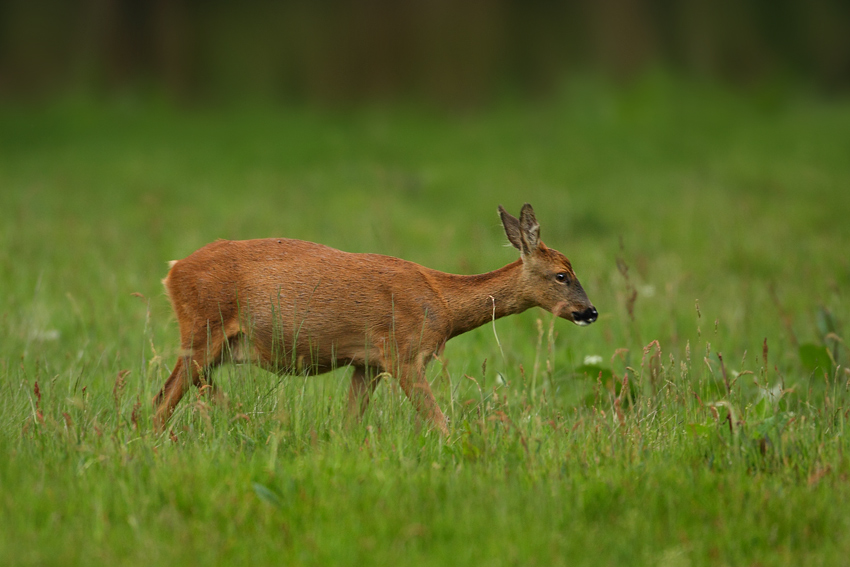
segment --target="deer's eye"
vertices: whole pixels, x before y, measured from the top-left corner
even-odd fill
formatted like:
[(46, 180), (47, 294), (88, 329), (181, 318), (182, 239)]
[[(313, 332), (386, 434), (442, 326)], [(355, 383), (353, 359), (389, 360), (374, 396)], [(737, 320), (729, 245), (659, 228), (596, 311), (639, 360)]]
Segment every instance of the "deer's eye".
[(563, 273), (558, 273), (555, 275), (555, 279), (559, 282), (563, 282), (562, 283), (567, 281), (567, 274), (562, 272)]

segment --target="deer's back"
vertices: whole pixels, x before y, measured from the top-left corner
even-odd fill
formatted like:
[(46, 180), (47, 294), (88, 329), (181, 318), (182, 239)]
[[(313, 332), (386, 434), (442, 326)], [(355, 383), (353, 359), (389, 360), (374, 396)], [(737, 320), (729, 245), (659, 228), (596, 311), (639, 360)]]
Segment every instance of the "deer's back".
[(174, 264), (164, 282), (181, 325), (190, 320), (195, 328), (221, 321), (224, 325), (236, 321), (262, 341), (272, 341), (276, 332), (285, 342), (332, 347), (340, 358), (391, 337), (417, 337), (426, 342), (438, 342), (451, 331), (445, 328), (443, 313), (445, 306), (429, 270), (415, 263), (383, 255), (349, 253), (311, 242), (283, 238), (241, 241), (217, 240)]

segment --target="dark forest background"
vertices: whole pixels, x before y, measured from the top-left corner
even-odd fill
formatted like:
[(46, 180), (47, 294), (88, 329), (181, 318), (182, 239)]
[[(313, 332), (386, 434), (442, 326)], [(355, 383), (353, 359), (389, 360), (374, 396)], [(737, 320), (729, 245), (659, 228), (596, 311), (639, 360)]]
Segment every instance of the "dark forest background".
[(768, 83), (792, 83), (828, 93), (846, 93), (850, 85), (850, 3), (845, 0), (635, 0), (559, 1), (479, 0), (316, 0), (227, 2), (211, 0), (7, 0), (0, 4), (0, 99), (23, 100), (76, 92), (99, 95), (130, 92), (159, 93), (182, 101), (258, 98), (283, 101), (355, 102), (415, 97), (455, 105), (473, 104), (499, 96), (547, 94), (576, 73), (595, 73), (624, 82), (649, 69), (663, 69), (683, 76), (747, 86)]

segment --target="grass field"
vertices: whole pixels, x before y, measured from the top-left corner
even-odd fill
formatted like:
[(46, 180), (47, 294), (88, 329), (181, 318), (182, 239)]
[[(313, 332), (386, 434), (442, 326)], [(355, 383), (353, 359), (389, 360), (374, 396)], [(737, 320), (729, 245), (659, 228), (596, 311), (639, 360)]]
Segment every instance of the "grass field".
[[(280, 564), (285, 565), (841, 565), (850, 557), (850, 476), (848, 339), (850, 264), (850, 105), (768, 93), (744, 95), (650, 78), (624, 90), (579, 82), (555, 100), (455, 114), (402, 106), (337, 110), (294, 108), (181, 109), (129, 100), (102, 105), (77, 101), (0, 109), (0, 565)], [(178, 332), (160, 283), (170, 259), (181, 258), (211, 240), (282, 236), (318, 241), (342, 249), (395, 255), (444, 271), (470, 274), (492, 270), (517, 259), (498, 223), (497, 204), (516, 214), (526, 200), (535, 205), (544, 242), (569, 256), (601, 319), (582, 329), (535, 309), (454, 339), (428, 373), (439, 402), (451, 421), (448, 439), (427, 430), (397, 387), (385, 381), (361, 425), (345, 426), (348, 368), (318, 377), (277, 377), (247, 366), (226, 366), (215, 374), (229, 400), (216, 406), (193, 390), (177, 409), (170, 432), (154, 434), (150, 402), (176, 361)]]

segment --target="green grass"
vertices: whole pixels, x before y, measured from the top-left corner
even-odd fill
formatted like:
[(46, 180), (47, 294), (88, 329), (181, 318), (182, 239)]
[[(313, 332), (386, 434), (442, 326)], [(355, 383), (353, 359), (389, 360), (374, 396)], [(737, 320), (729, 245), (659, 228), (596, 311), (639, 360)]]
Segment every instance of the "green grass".
[[(850, 278), (850, 104), (740, 94), (650, 78), (624, 91), (579, 82), (559, 100), (454, 115), (403, 107), (335, 111), (300, 108), (182, 109), (129, 102), (98, 105), (80, 101), (0, 109), (0, 563), (7, 565), (122, 565), (239, 563), (387, 565), (837, 565), (850, 556), (850, 446), (846, 434), (850, 399), (846, 332)], [(544, 242), (569, 256), (601, 319), (582, 329), (533, 309), (490, 325), (453, 340), (428, 375), (451, 424), (447, 440), (424, 428), (397, 387), (384, 382), (362, 424), (346, 427), (347, 368), (319, 377), (276, 377), (251, 367), (223, 367), (217, 374), (229, 402), (215, 406), (194, 391), (180, 404), (170, 432), (159, 436), (152, 430), (150, 401), (170, 371), (178, 350), (176, 325), (160, 286), (167, 264), (216, 238), (296, 237), (355, 251), (390, 253), (446, 272), (473, 273), (495, 269), (515, 259), (498, 222), (498, 203), (516, 215), (525, 200), (535, 205)]]

